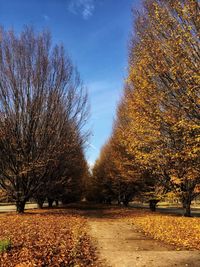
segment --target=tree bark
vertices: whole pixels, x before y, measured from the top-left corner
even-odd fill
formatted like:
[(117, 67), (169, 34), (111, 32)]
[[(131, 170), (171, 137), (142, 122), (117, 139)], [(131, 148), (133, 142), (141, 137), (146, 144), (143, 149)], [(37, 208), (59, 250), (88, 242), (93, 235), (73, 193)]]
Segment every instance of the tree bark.
[(121, 203), (121, 201), (119, 197), (117, 201), (118, 205), (122, 204)]
[(191, 217), (191, 206), (190, 208), (191, 204), (191, 201), (187, 201), (189, 202), (185, 203), (185, 211), (184, 216), (187, 217)]
[(191, 206), (190, 208), (192, 199), (191, 194), (191, 192), (187, 192), (187, 194), (184, 194), (182, 198), (182, 204), (184, 211), (184, 216), (187, 217), (191, 217)]
[(48, 197), (48, 207), (51, 208), (53, 207), (53, 204), (54, 200), (53, 199), (49, 199)]
[(25, 206), (26, 202), (25, 200), (23, 201), (19, 201), (21, 200), (17, 201), (16, 202), (17, 213), (21, 214), (24, 213)]
[(124, 200), (123, 203), (124, 206), (127, 207), (128, 207), (129, 201), (128, 200)]
[(37, 204), (39, 209), (42, 209), (43, 208), (44, 200), (37, 200)]
[(151, 211), (154, 212), (156, 211), (156, 206), (159, 201), (160, 200), (153, 199), (149, 201), (149, 206)]

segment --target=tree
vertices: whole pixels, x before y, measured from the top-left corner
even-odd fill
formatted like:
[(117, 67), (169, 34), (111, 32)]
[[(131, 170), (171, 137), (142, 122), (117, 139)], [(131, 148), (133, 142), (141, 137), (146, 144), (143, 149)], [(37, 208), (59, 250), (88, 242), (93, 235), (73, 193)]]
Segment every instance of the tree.
[(50, 208), (55, 200), (56, 202), (61, 201), (66, 204), (67, 203), (79, 200), (81, 199), (83, 191), (82, 188), (83, 180), (88, 168), (84, 155), (84, 147), (83, 138), (77, 134), (74, 128), (68, 125), (66, 129), (67, 138), (65, 137), (67, 141), (65, 145), (65, 149), (61, 155), (57, 158), (56, 162), (56, 166), (53, 168), (51, 173), (49, 173), (48, 178), (45, 183), (43, 183), (34, 195), (34, 197), (40, 209), (47, 198)]
[(77, 71), (73, 66), (70, 58), (66, 56), (63, 46), (56, 46), (52, 47), (50, 35), (47, 31), (36, 35), (32, 28), (27, 28), (18, 36), (12, 31), (7, 32), (1, 29), (0, 54), (0, 185), (15, 202), (16, 200), (17, 212), (23, 212), (26, 201), (36, 194), (41, 187), (46, 185), (53, 177), (57, 179), (65, 177), (66, 169), (64, 161), (68, 158), (71, 160), (67, 151), (73, 138), (69, 138), (73, 128), (73, 132), (81, 137), (81, 141), (83, 144), (87, 135), (81, 134), (81, 130), (87, 118), (88, 111), (87, 96)]
[(117, 119), (114, 125), (112, 135), (108, 142), (104, 146), (101, 151), (99, 159), (97, 160), (93, 169), (93, 189), (96, 193), (94, 195), (99, 197), (102, 201), (109, 202), (112, 200), (117, 200), (119, 205), (122, 202), (126, 207), (129, 203), (142, 189), (144, 181), (142, 177), (143, 173), (139, 172), (139, 169), (134, 160), (134, 155), (129, 154), (126, 147), (124, 145), (124, 138), (126, 135), (126, 128), (122, 116), (119, 111), (119, 108)]
[(200, 122), (199, 111), (200, 107), (199, 96), (199, 65), (200, 59), (199, 54), (200, 50), (198, 37), (199, 33), (199, 2), (194, 0), (172, 1), (158, 0), (156, 1), (144, 1), (144, 13), (138, 14), (136, 21), (136, 29), (137, 35), (133, 37), (130, 52), (130, 64), (128, 81), (130, 105), (129, 108), (130, 111), (129, 118), (132, 122), (130, 139), (126, 142), (133, 144), (128, 148), (135, 156), (137, 163), (144, 167), (151, 170), (160, 180), (167, 190), (178, 192), (186, 210), (185, 215), (190, 217), (190, 206), (191, 202), (200, 192), (199, 146)]
[(115, 199), (115, 194), (113, 190), (113, 186), (111, 178), (112, 172), (113, 171), (112, 166), (112, 159), (110, 153), (109, 146), (109, 142), (103, 146), (99, 157), (96, 161), (92, 169), (92, 174), (88, 177), (88, 181), (86, 184), (87, 187), (86, 192), (86, 199), (89, 201), (94, 201), (100, 203), (104, 203), (111, 204), (111, 200)]

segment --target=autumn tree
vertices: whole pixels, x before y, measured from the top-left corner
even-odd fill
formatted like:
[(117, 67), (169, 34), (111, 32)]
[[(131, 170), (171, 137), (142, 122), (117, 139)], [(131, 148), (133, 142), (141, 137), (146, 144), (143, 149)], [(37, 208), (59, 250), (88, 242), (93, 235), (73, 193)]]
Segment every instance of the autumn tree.
[(135, 197), (143, 191), (145, 186), (145, 174), (146, 170), (142, 170), (141, 166), (138, 163), (135, 159), (134, 153), (129, 149), (131, 145), (129, 137), (132, 134), (130, 126), (130, 119), (129, 117), (130, 107), (128, 103), (128, 96), (125, 88), (124, 94), (119, 105), (117, 109), (117, 115), (115, 123), (114, 123), (112, 139), (112, 147), (114, 154), (113, 160), (115, 164), (117, 175), (116, 177), (118, 181), (116, 181), (120, 188), (119, 193), (119, 201), (121, 201), (126, 205)]
[[(17, 212), (23, 212), (26, 201), (32, 197), (40, 190), (50, 182), (58, 182), (58, 179), (69, 179), (68, 175), (67, 171), (70, 167), (71, 155), (71, 146), (82, 148), (73, 137), (73, 135), (80, 136), (81, 143), (85, 142), (85, 136), (81, 131), (86, 120), (88, 112), (87, 97), (78, 73), (74, 67), (70, 59), (66, 54), (62, 46), (56, 46), (52, 47), (51, 42), (50, 34), (46, 32), (37, 34), (30, 28), (26, 28), (19, 36), (12, 31), (7, 32), (1, 29), (0, 54), (0, 185), (15, 202), (16, 200)], [(73, 147), (73, 158), (75, 152)], [(71, 175), (70, 179), (74, 179)]]
[(111, 203), (111, 202), (115, 197), (111, 177), (113, 173), (112, 164), (112, 160), (109, 149), (110, 149), (110, 145), (108, 141), (103, 147), (101, 150), (99, 158), (96, 161), (92, 169), (92, 173), (88, 177), (88, 179), (86, 185), (86, 199), (89, 201), (94, 201), (100, 203)]
[(125, 125), (119, 110), (118, 114), (117, 119), (114, 125), (112, 135), (108, 142), (105, 144), (101, 151), (100, 156), (96, 162), (93, 171), (93, 180), (96, 190), (97, 194), (101, 196), (105, 200), (117, 200), (119, 205), (122, 202), (126, 207), (132, 199), (138, 194), (141, 189), (142, 185), (144, 181), (142, 175), (139, 171), (138, 166), (135, 164), (133, 155), (129, 154), (126, 148), (123, 144), (124, 140), (122, 136), (126, 131)]
[(178, 193), (186, 210), (185, 214), (190, 217), (190, 206), (191, 202), (200, 192), (200, 171), (199, 167), (200, 153), (199, 139), (200, 133), (200, 125), (199, 78), (200, 52), (199, 39), (200, 11), (199, 2), (194, 0), (167, 1), (163, 0), (157, 0), (155, 1), (144, 1), (144, 12), (138, 14), (135, 24), (136, 34), (132, 39), (130, 51), (128, 85), (129, 89), (129, 113), (130, 129), (131, 133), (127, 139), (126, 144), (134, 155), (137, 162), (141, 166), (152, 171), (159, 178), (159, 182), (167, 189)]
[(139, 195), (146, 190), (147, 184), (145, 179), (147, 171), (141, 167), (135, 159), (135, 156), (132, 150), (129, 149), (132, 144), (132, 140), (129, 138), (132, 133), (131, 124), (130, 126), (131, 118), (129, 117), (130, 109), (129, 100), (129, 95), (125, 89), (124, 95), (117, 109), (116, 121), (114, 121), (112, 134), (108, 141), (103, 147), (100, 153), (99, 157), (95, 163), (93, 170), (92, 183), (94, 196), (98, 197), (103, 200), (108, 199), (117, 200), (118, 204), (123, 203), (126, 207), (133, 198)]

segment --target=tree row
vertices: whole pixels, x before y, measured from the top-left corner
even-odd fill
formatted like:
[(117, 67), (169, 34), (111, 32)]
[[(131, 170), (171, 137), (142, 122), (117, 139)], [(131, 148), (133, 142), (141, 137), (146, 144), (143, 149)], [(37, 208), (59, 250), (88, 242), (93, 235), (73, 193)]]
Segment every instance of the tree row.
[(151, 200), (151, 208), (155, 209), (155, 204), (167, 194), (172, 193), (176, 195), (182, 203), (187, 216), (190, 216), (190, 202), (200, 194), (200, 67), (200, 44), (199, 40), (200, 20), (200, 8), (198, 0), (180, 0), (174, 1), (164, 0), (144, 1), (142, 11), (134, 13), (134, 28), (129, 47), (129, 65), (128, 76), (125, 84), (123, 96), (117, 109), (117, 114), (111, 137), (102, 149), (100, 156), (96, 162), (93, 171), (93, 177), (89, 180), (88, 199), (109, 202), (114, 199), (127, 205), (134, 197)]

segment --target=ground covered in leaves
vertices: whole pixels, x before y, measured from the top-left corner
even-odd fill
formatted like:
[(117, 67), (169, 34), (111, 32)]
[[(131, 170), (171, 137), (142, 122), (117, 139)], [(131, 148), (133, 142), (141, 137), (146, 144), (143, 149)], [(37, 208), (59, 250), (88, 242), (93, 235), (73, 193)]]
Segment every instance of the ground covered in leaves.
[(178, 251), (180, 246), (180, 248), (195, 249), (200, 250), (200, 218), (189, 218), (181, 216), (166, 215), (157, 213), (153, 214), (151, 213), (147, 213), (143, 214), (144, 213), (139, 214), (132, 219), (132, 223), (137, 226), (148, 235), (155, 239), (163, 241), (166, 243), (171, 244), (177, 246)]
[(172, 245), (177, 249), (200, 250), (200, 218), (187, 218), (179, 216), (157, 213), (152, 213), (145, 209), (126, 208), (114, 206), (82, 204), (69, 205), (66, 209), (38, 210), (34, 210), (27, 212), (23, 215), (17, 215), (13, 213), (0, 215), (0, 240), (11, 240), (11, 246), (9, 250), (0, 253), (0, 267), (14, 267), (53, 266), (69, 267), (102, 266), (97, 258), (96, 250), (92, 244), (90, 236), (90, 229), (87, 222), (97, 220), (104, 221), (127, 222), (135, 225), (138, 231), (142, 231), (148, 236)]
[(0, 253), (0, 267), (11, 267), (13, 266), (18, 267), (39, 266), (37, 267), (46, 266), (66, 266), (70, 267), (87, 266), (97, 266), (95, 251), (91, 244), (91, 240), (87, 233), (86, 219), (76, 214), (71, 213), (67, 210), (46, 210), (42, 211), (35, 211), (19, 215), (14, 214), (0, 215), (0, 240), (11, 240), (11, 247), (8, 251)]

